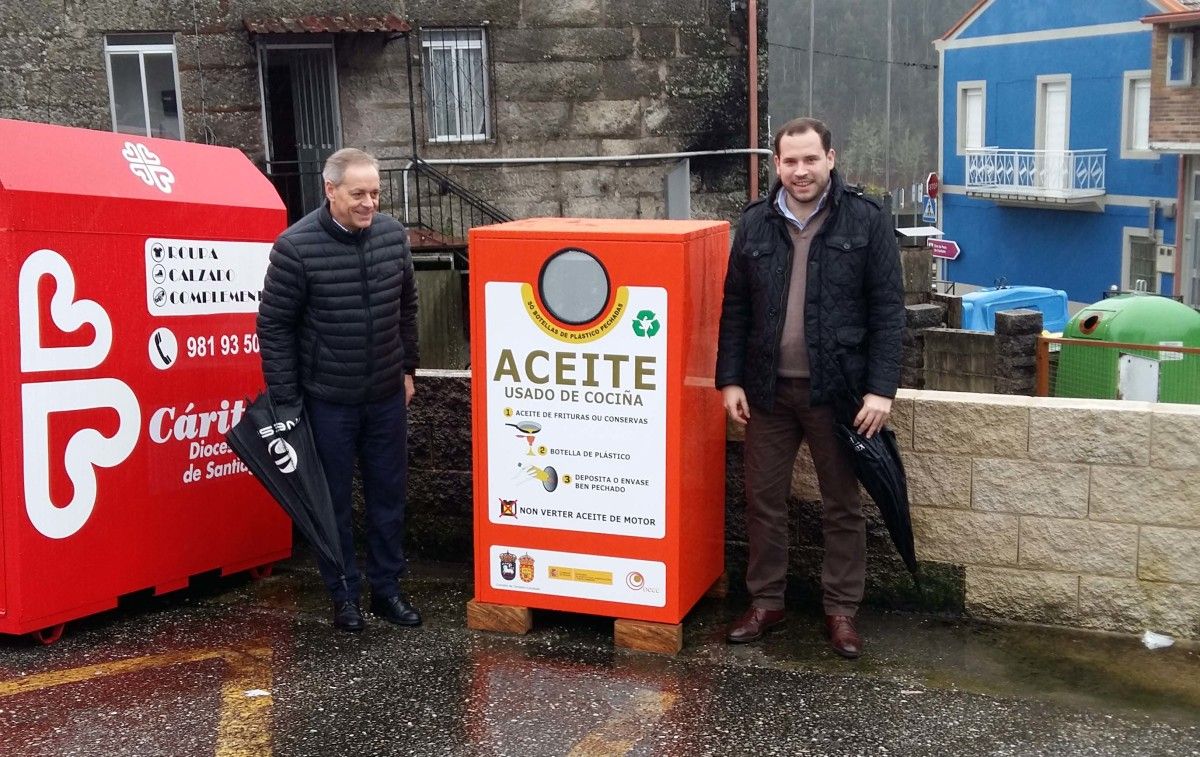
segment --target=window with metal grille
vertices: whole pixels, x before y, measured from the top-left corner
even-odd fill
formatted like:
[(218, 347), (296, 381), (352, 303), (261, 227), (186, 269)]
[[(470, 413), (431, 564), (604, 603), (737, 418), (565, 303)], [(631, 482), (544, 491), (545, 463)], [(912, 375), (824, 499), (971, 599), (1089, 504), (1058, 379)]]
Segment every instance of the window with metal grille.
[(425, 29), (421, 31), (422, 57), (427, 133), (430, 141), (453, 142), (486, 140), (491, 135), (487, 48), (484, 28), (452, 28), (448, 29)]
[(1130, 290), (1139, 290), (1138, 280), (1145, 281), (1145, 291), (1157, 292), (1157, 241), (1146, 237), (1130, 237), (1129, 281), (1127, 285)]
[(113, 131), (134, 135), (183, 139), (184, 134), (179, 97), (178, 71), (172, 34), (111, 34), (105, 38), (105, 56), (109, 87)]

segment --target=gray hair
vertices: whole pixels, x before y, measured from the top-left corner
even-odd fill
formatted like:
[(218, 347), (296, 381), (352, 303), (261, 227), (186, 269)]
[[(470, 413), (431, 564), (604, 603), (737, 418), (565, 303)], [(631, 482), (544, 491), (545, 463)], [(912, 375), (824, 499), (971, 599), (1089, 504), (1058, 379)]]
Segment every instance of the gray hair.
[(324, 180), (329, 182), (336, 186), (342, 182), (346, 169), (352, 165), (369, 165), (378, 171), (379, 167), (379, 162), (375, 157), (364, 151), (356, 148), (343, 148), (333, 153), (326, 161), (322, 174)]

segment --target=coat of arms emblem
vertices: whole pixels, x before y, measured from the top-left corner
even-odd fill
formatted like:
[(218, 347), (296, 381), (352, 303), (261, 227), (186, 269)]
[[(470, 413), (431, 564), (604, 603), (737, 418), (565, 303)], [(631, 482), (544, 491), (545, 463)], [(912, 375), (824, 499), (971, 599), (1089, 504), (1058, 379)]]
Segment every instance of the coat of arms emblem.
[(512, 580), (516, 575), (516, 556), (508, 550), (499, 555), (501, 577), (507, 580)]
[(519, 558), (520, 569), (520, 577), (522, 581), (528, 583), (533, 581), (534, 577), (534, 558), (526, 553)]

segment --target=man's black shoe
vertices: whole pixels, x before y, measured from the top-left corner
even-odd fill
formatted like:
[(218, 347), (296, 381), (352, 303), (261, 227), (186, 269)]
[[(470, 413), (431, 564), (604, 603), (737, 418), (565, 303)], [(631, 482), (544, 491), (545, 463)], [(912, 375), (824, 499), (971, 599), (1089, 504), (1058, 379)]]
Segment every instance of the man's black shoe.
[(350, 600), (334, 601), (333, 612), (333, 624), (336, 629), (351, 632), (361, 632), (365, 626), (362, 614), (357, 602)]
[(372, 613), (391, 623), (403, 626), (419, 626), (423, 621), (418, 610), (410, 603), (405, 595), (399, 593), (388, 597), (381, 597), (373, 596), (370, 607)]

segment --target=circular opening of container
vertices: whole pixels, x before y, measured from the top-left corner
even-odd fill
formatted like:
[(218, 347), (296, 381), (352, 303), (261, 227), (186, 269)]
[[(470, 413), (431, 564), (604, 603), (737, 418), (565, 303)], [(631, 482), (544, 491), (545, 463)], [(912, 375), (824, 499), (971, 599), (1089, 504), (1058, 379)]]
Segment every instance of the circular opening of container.
[(565, 324), (576, 325), (588, 323), (600, 315), (609, 298), (610, 290), (609, 278), (603, 264), (593, 254), (577, 249), (565, 249), (556, 253), (544, 264), (539, 277), (539, 289), (542, 300), (550, 314)]
[(1083, 319), (1080, 325), (1080, 332), (1083, 334), (1090, 334), (1094, 332), (1102, 317), (1098, 314), (1093, 314)]

